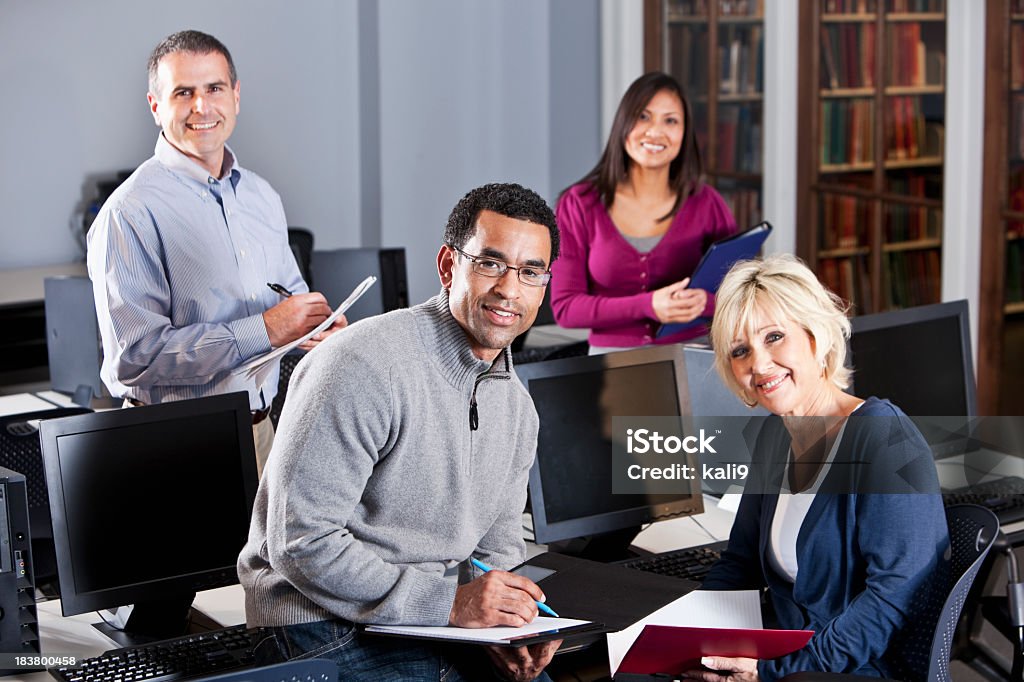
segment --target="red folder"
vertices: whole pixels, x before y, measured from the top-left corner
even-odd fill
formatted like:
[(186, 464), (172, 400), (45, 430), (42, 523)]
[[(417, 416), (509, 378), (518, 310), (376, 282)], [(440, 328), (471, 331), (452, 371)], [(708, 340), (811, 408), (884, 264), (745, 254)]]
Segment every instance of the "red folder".
[(772, 659), (788, 654), (805, 646), (814, 633), (810, 631), (792, 630), (769, 630), (683, 627), (663, 625), (646, 625), (623, 659), (617, 672), (640, 674), (678, 674), (690, 669), (699, 669), (701, 656), (743, 657), (761, 659)]

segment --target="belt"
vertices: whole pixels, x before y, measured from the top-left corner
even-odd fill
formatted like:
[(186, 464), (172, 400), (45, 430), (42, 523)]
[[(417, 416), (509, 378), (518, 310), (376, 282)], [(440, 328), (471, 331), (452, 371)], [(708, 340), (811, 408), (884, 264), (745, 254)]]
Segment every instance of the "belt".
[[(254, 426), (265, 420), (269, 416), (271, 409), (269, 408), (252, 412), (252, 425)], [(126, 397), (124, 401), (135, 407), (141, 407), (146, 406), (146, 404), (134, 398)]]

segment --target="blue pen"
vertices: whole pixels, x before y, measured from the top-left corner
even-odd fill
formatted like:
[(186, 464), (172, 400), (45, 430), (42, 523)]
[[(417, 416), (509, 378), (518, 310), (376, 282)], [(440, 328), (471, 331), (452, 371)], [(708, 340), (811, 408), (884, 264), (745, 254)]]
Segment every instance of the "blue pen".
[[(538, 601), (535, 601), (539, 609), (543, 612), (553, 617), (560, 617), (555, 611), (542, 602)], [(470, 557), (470, 561), (475, 567), (484, 572), (489, 572), (493, 569), (475, 558)]]

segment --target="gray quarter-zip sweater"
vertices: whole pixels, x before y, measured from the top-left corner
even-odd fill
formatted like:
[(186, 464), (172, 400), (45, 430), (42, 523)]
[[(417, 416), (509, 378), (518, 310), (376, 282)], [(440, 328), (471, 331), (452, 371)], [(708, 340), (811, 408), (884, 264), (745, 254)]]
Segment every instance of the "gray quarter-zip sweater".
[[(521, 526), (529, 470), (535, 455), (538, 419), (532, 400), (513, 373), (507, 348), (491, 365), (474, 357), (464, 331), (451, 315), (444, 291), (423, 304), (356, 323), (325, 340), (300, 363), (292, 377), (271, 456), (258, 491), (248, 541), (238, 560), (239, 579), (245, 590), (247, 621), (250, 626), (288, 625), (339, 617), (356, 622), (447, 625), (457, 584), (443, 575), (446, 569), (474, 555), (498, 568), (511, 568), (526, 555)], [(471, 404), (475, 404), (476, 430), (471, 428)]]

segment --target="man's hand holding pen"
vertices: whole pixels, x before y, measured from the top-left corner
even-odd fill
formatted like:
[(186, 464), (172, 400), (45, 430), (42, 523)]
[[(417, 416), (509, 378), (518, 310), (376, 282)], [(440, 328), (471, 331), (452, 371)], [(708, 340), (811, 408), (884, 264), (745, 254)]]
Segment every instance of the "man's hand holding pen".
[[(306, 334), (324, 321), (333, 312), (322, 293), (315, 292), (291, 295), (262, 314), (272, 347), (280, 347)], [(347, 323), (344, 316), (340, 316), (331, 327), (301, 344), (301, 348), (309, 350), (332, 333), (344, 327)]]

